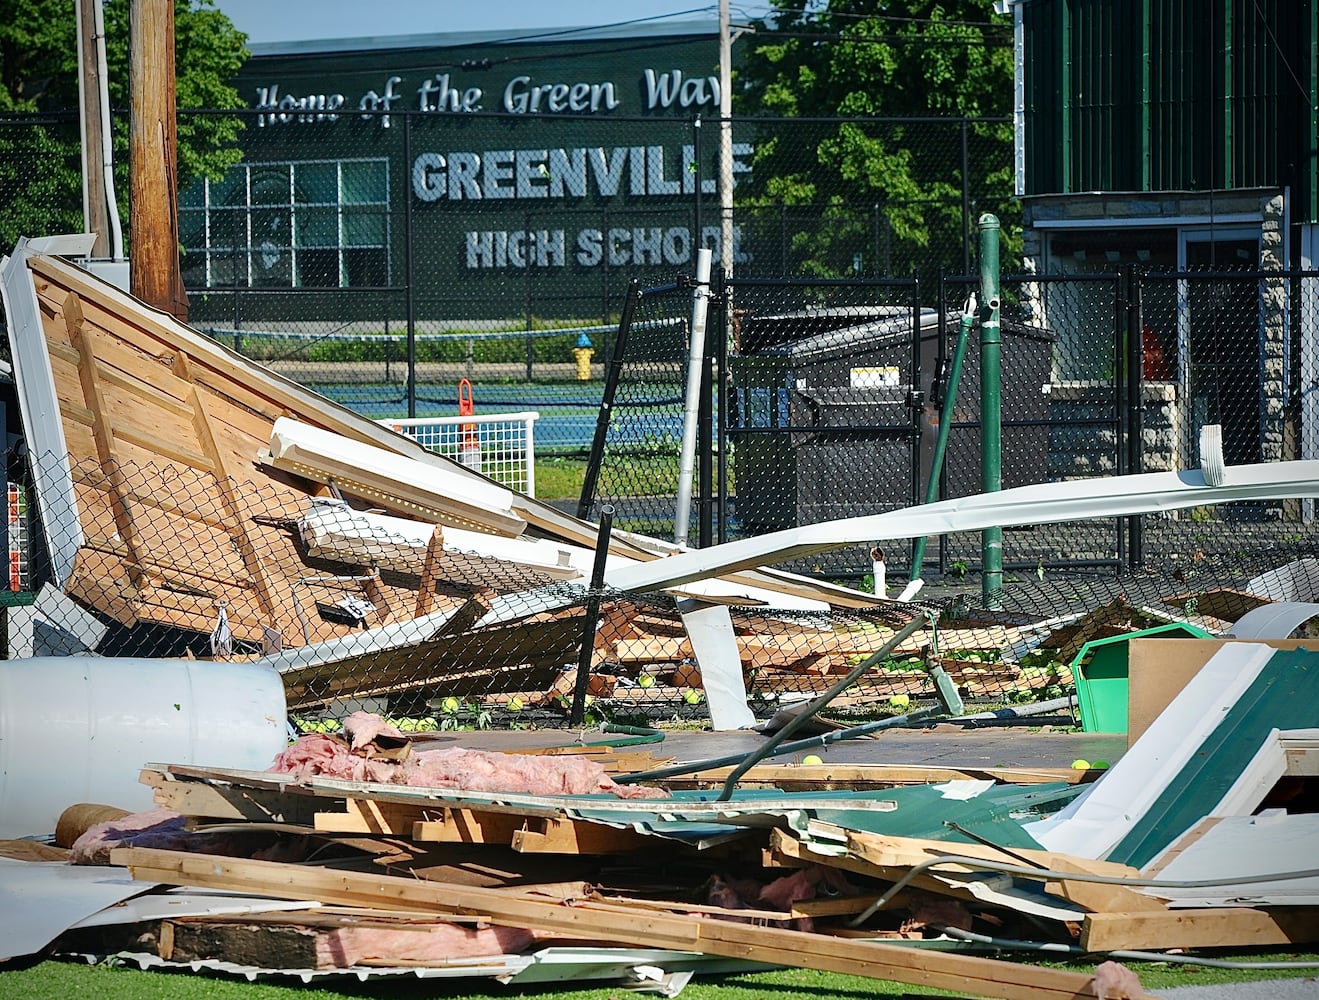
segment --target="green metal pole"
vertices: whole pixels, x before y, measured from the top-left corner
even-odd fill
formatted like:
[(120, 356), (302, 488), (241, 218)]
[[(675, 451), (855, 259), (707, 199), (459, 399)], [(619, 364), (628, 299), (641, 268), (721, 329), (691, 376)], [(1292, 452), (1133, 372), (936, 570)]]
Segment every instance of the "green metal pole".
[[(929, 504), (937, 500), (939, 481), (941, 476), (957, 393), (961, 370), (969, 340), (970, 332), (976, 320), (974, 295), (964, 307), (949, 373), (947, 386), (941, 409), (935, 448), (932, 458), (924, 503)], [(927, 536), (923, 535), (916, 539), (910, 571), (910, 579), (914, 580), (923, 576), (923, 565)]]
[[(980, 301), (981, 391), (980, 423), (981, 429), (982, 492), (994, 492), (1002, 489), (1001, 451), (1001, 352), (999, 258), (1000, 223), (996, 216), (986, 213), (978, 220), (980, 239), (979, 269), (981, 290)], [(995, 595), (1002, 589), (1002, 528), (993, 527), (982, 530), (982, 591), (988, 608), (995, 606)]]

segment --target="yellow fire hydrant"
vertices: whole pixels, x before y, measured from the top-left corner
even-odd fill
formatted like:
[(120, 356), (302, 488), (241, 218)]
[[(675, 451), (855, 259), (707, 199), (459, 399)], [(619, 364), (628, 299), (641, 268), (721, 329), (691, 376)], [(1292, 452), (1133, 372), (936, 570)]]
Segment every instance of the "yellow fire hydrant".
[(576, 376), (578, 380), (587, 381), (591, 378), (590, 368), (594, 350), (593, 345), (588, 335), (584, 331), (578, 337), (573, 353), (576, 364)]

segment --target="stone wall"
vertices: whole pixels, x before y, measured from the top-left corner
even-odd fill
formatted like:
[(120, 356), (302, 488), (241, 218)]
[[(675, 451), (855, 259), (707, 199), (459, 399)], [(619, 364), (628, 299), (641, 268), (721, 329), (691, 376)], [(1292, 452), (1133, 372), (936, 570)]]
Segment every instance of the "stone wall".
[[(1049, 450), (1048, 473), (1051, 481), (1117, 474), (1119, 441), (1114, 425), (1117, 406), (1113, 384), (1101, 382), (1065, 382), (1051, 385), (1049, 411)], [(1181, 468), (1178, 458), (1182, 416), (1176, 385), (1170, 382), (1143, 383), (1141, 404), (1142, 472), (1174, 471)]]

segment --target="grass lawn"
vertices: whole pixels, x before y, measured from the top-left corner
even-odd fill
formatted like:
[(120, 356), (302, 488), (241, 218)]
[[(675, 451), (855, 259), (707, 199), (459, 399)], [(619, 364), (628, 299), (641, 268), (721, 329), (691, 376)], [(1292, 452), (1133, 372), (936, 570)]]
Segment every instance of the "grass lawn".
[[(134, 967), (92, 966), (71, 962), (46, 961), (25, 968), (0, 965), (0, 996), (8, 1000), (67, 1000), (84, 996), (103, 1000), (358, 1000), (377, 997), (404, 1000), (434, 997), (463, 998), (553, 997), (557, 1000), (618, 1000), (629, 993), (614, 985), (582, 989), (551, 986), (518, 989), (485, 979), (429, 980), (389, 977), (363, 983), (347, 977), (313, 985), (277, 985), (267, 981), (251, 983), (244, 980), (206, 973), (141, 971)], [(956, 995), (889, 982), (802, 969), (785, 969), (766, 972), (694, 978), (681, 995), (690, 1000), (754, 1000), (758, 998), (862, 1000), (867, 997), (919, 994), (925, 996)], [(1175, 964), (1128, 962), (1147, 989), (1154, 992), (1176, 986), (1222, 984), (1302, 976), (1319, 976), (1319, 954), (1312, 952), (1256, 951), (1214, 956), (1244, 962), (1310, 962), (1317, 967), (1309, 970), (1236, 971)], [(1093, 964), (1081, 963), (1057, 967), (1084, 972), (1092, 971)]]
[(540, 500), (576, 499), (580, 497), (588, 460), (584, 457), (568, 456), (538, 456), (535, 463), (536, 495)]

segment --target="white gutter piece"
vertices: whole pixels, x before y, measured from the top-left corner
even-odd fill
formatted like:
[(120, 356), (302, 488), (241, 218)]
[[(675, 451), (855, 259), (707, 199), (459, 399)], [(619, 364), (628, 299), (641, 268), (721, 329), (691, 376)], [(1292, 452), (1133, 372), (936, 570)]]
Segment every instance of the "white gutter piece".
[[(297, 524), (309, 555), (407, 573), (420, 573), (437, 524), (351, 508), (341, 499), (312, 497), (310, 507)], [(507, 575), (513, 566), (556, 579), (575, 579), (584, 575), (570, 547), (547, 539), (509, 538), (442, 525), (442, 548), (448, 562), (466, 561), (472, 564), (466, 575), (481, 574), (484, 566)], [(590, 551), (578, 548), (586, 556), (589, 574)]]
[(1319, 497), (1319, 460), (1302, 460), (1228, 467), (1222, 486), (1209, 486), (1200, 470), (1143, 474), (1033, 485), (942, 501), (880, 514), (813, 524), (696, 550), (605, 573), (610, 587), (641, 592), (678, 586), (692, 581), (857, 544), (1000, 527), (1072, 521), (1150, 513), (1240, 501)]
[(96, 238), (94, 234), (79, 234), (35, 239), (20, 239), (12, 255), (0, 259), (0, 297), (8, 323), (8, 336), (24, 434), (28, 444), (37, 510), (48, 545), (53, 583), (62, 588), (72, 570), (74, 559), (85, 539), (79, 519), (79, 507), (73, 488), (69, 455), (34, 282), (27, 266), (28, 257), (52, 254), (84, 256), (90, 253)]
[[(312, 497), (309, 510), (299, 521), (299, 530), (309, 554), (405, 572), (416, 572), (429, 545), (435, 523), (354, 509), (334, 498)], [(474, 573), (485, 559), (518, 565), (555, 579), (585, 584), (593, 571), (594, 551), (586, 546), (524, 536), (511, 538), (446, 526), (442, 527), (443, 551), (453, 560), (471, 559)], [(829, 611), (828, 602), (779, 593), (734, 581), (712, 580), (695, 583), (675, 591), (676, 595), (749, 606), (764, 605), (788, 611)], [(607, 556), (607, 568), (635, 565), (637, 560), (612, 553)]]
[(271, 434), (269, 465), (323, 483), (332, 483), (346, 492), (373, 502), (379, 502), (413, 511), (447, 524), (511, 536), (521, 535), (527, 523), (510, 509), (515, 493), (489, 480), (471, 480), (449, 471), (286, 417), (276, 419)]
[(686, 632), (700, 671), (712, 728), (717, 731), (752, 728), (757, 723), (748, 705), (739, 647), (728, 606), (695, 600), (682, 600), (678, 605)]

